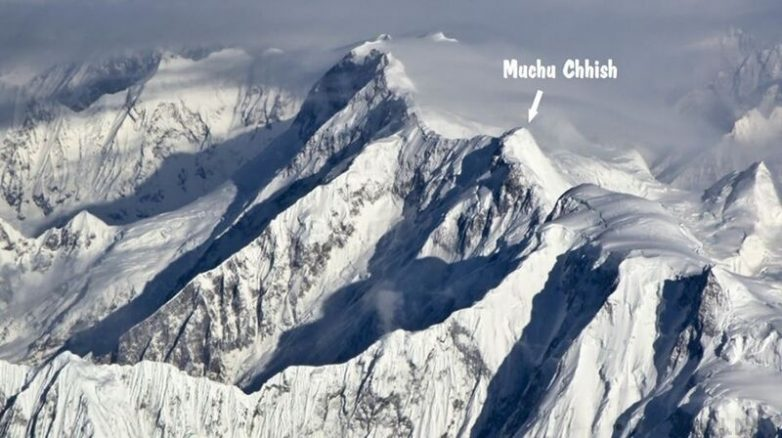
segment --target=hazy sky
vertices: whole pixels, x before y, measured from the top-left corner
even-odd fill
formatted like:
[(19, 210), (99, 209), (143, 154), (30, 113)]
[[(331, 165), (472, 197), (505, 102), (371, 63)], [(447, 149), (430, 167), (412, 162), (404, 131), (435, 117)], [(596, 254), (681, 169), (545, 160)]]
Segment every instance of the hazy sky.
[(637, 2), (594, 0), (558, 1), (490, 1), (438, 0), (423, 1), (401, 0), (300, 1), (256, 2), (241, 0), (179, 0), (93, 1), (71, 0), (43, 1), (28, 0), (16, 1), (0, 0), (0, 62), (9, 63), (24, 61), (46, 62), (126, 48), (204, 44), (241, 44), (255, 46), (307, 46), (345, 44), (382, 32), (400, 35), (442, 30), (460, 34), (461, 38), (477, 41), (488, 39), (520, 44), (535, 50), (560, 51), (592, 49), (596, 51), (646, 50), (648, 38), (678, 43), (730, 27), (750, 28), (757, 34), (778, 31), (782, 10), (782, 2), (775, 0), (731, 1), (727, 0), (666, 0), (655, 2)]

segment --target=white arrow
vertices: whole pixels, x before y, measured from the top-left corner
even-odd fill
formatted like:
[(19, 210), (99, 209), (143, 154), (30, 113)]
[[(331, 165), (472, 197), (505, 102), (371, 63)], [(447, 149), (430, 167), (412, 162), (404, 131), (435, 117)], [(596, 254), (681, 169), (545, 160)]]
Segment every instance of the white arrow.
[(543, 93), (541, 90), (537, 90), (534, 100), (532, 104), (528, 111), (528, 123), (531, 123), (533, 119), (538, 115), (538, 109)]

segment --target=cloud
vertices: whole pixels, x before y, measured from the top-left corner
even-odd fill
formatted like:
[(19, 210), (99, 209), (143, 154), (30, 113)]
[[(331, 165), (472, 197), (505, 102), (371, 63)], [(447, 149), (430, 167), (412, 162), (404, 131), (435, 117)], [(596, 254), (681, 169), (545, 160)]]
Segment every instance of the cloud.
[(366, 299), (368, 304), (369, 310), (374, 311), (377, 316), (381, 331), (385, 333), (390, 331), (398, 327), (398, 323), (397, 318), (403, 304), (403, 299), (402, 294), (396, 291), (385, 282), (381, 282), (381, 284), (374, 286), (369, 292)]

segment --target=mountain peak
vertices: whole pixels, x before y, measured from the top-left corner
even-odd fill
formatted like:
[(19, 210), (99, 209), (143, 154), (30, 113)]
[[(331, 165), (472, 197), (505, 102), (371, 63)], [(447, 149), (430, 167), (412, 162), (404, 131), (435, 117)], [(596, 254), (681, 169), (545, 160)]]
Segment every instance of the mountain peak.
[(504, 158), (512, 164), (520, 166), (525, 170), (524, 174), (534, 176), (533, 180), (543, 187), (549, 196), (549, 201), (553, 204), (561, 193), (567, 190), (570, 185), (567, 182), (540, 148), (530, 131), (524, 128), (519, 128), (508, 133), (501, 139), (503, 146), (502, 153)]
[(85, 230), (89, 230), (93, 231), (98, 230), (108, 230), (110, 227), (98, 217), (86, 210), (82, 210), (73, 217), (64, 227), (72, 231)]
[(85, 210), (83, 210), (71, 218), (66, 224), (59, 228), (53, 228), (46, 231), (38, 238), (43, 243), (45, 247), (53, 251), (63, 248), (75, 249), (76, 248), (89, 248), (95, 243), (101, 243), (97, 246), (102, 247), (109, 240), (114, 233), (113, 229), (97, 217)]
[(730, 173), (704, 192), (703, 198), (704, 202), (711, 211), (721, 214), (726, 219), (748, 214), (756, 218), (762, 223), (775, 223), (782, 219), (782, 206), (771, 172), (765, 163), (761, 161), (753, 164), (743, 171)]
[(436, 32), (426, 35), (425, 39), (426, 38), (433, 41), (438, 42), (449, 42), (454, 43), (458, 42), (458, 40), (454, 38), (447, 36), (444, 32), (440, 31)]

